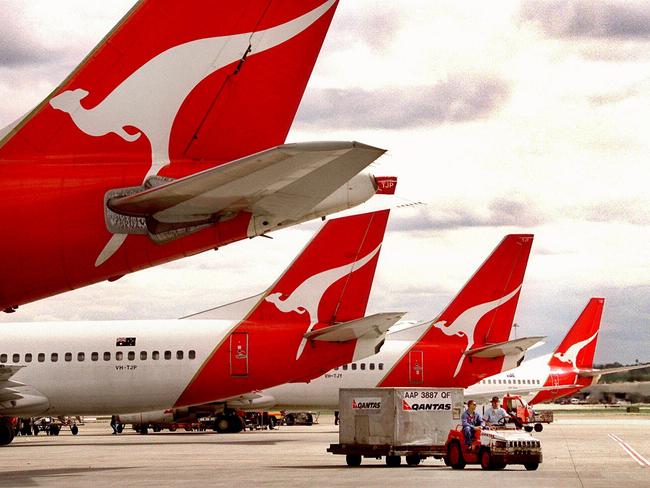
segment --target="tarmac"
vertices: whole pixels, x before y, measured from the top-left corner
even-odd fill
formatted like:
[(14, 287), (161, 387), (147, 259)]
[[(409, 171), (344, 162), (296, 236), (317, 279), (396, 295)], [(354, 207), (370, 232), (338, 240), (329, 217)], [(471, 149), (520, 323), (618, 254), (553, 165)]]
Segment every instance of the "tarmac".
[(0, 448), (0, 487), (67, 486), (174, 486), (179, 485), (299, 487), (325, 486), (330, 487), (408, 487), (437, 485), (462, 487), (469, 486), (491, 487), (518, 486), (549, 487), (650, 487), (650, 418), (646, 416), (556, 416), (557, 420), (537, 435), (542, 443), (544, 460), (537, 471), (527, 471), (521, 466), (512, 465), (501, 471), (482, 471), (479, 466), (468, 466), (462, 471), (450, 470), (440, 461), (428, 459), (419, 466), (387, 468), (382, 460), (364, 459), (360, 468), (347, 468), (344, 457), (326, 453), (326, 447), (338, 441), (338, 432), (330, 415), (323, 415), (318, 425), (281, 427), (277, 430), (249, 431), (238, 434), (217, 434), (210, 432), (165, 432), (140, 435), (127, 429), (120, 435), (111, 435), (108, 423), (89, 423), (81, 427), (77, 437), (64, 429), (58, 437), (37, 436), (17, 437), (11, 445)]

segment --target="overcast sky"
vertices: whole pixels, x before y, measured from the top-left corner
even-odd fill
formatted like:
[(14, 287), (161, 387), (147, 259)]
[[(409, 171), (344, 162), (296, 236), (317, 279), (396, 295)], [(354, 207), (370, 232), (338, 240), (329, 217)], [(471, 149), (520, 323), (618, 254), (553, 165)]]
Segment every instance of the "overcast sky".
[[(408, 319), (433, 319), (506, 233), (533, 232), (536, 236), (517, 315), (518, 335), (548, 335), (547, 343), (539, 352), (549, 351), (559, 342), (591, 296), (604, 296), (607, 302), (595, 361), (650, 361), (650, 199), (648, 195), (650, 140), (650, 3), (643, 1), (551, 0), (490, 2), (410, 0), (379, 2), (371, 0), (342, 0), (288, 141), (353, 139), (390, 150), (375, 167), (375, 173), (399, 176), (399, 195), (427, 205), (393, 212), (368, 312), (409, 310)], [(319, 226), (313, 223), (274, 234), (274, 240), (256, 239), (125, 277), (114, 284), (100, 284), (22, 307), (17, 314), (0, 316), (5, 321), (155, 318), (174, 318), (260, 292), (273, 281)], [(85, 0), (1, 0), (0, 5), (0, 126), (7, 125), (41, 101), (126, 12), (134, 1), (89, 2)]]

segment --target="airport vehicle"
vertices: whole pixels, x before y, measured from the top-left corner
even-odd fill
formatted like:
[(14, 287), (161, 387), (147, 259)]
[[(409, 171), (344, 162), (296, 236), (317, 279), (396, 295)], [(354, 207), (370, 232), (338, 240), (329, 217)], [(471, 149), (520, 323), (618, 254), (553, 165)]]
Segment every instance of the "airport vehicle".
[(385, 151), (355, 142), (284, 143), (338, 3), (337, 0), (185, 0), (140, 0), (73, 73), (36, 108), (0, 133), (0, 218), (2, 235), (12, 238), (0, 240), (0, 310), (13, 313), (19, 305), (105, 280), (114, 281), (126, 274), (354, 207), (377, 193), (395, 191), (395, 178), (376, 178), (364, 170)]
[(597, 382), (601, 375), (648, 367), (647, 364), (604, 369), (593, 369), (593, 361), (605, 298), (592, 298), (586, 306), (563, 340), (553, 353), (523, 362), (520, 366), (509, 371), (488, 377), (466, 389), (466, 396), (475, 399), (507, 394), (520, 396), (531, 405), (548, 402), (567, 395), (571, 395), (580, 390)]
[[(404, 313), (387, 313), (364, 316), (389, 212), (385, 210), (328, 221), (280, 278), (263, 294), (194, 316), (191, 324), (181, 321), (136, 321), (65, 324), (42, 323), (6, 325), (0, 332), (0, 416), (71, 415), (106, 415), (184, 407), (236, 398), (249, 392), (291, 381), (309, 381), (335, 366), (374, 354), (381, 347), (387, 329), (401, 318)], [(0, 443), (6, 444), (12, 441), (8, 423), (0, 417)], [(222, 429), (235, 428), (236, 418), (227, 411), (218, 421)]]
[(514, 368), (520, 363), (527, 348), (539, 341), (541, 337), (523, 338), (508, 341), (533, 239), (532, 235), (508, 235), (497, 247), (440, 315), (432, 321), (422, 324), (399, 324), (390, 330), (381, 351), (375, 356), (336, 368), (308, 384), (286, 384), (257, 393), (266, 406), (276, 405), (317, 408), (337, 408), (339, 388), (382, 387), (466, 387), (487, 376)]
[(528, 432), (537, 431), (535, 432), (542, 432), (544, 423), (552, 423), (554, 419), (554, 414), (552, 410), (539, 410), (535, 409), (529, 404), (524, 401), (521, 396), (508, 394), (503, 397), (502, 402), (502, 408), (512, 416), (513, 416), (518, 426), (520, 426)]
[(447, 453), (444, 462), (453, 469), (462, 469), (468, 464), (480, 464), (483, 470), (496, 470), (503, 469), (509, 464), (522, 464), (527, 471), (536, 470), (543, 459), (540, 441), (528, 433), (515, 428), (514, 423), (510, 429), (505, 425), (477, 430), (470, 449), (465, 443), (463, 433), (460, 426), (450, 432), (446, 445)]
[(363, 458), (385, 458), (386, 465), (390, 467), (400, 466), (402, 456), (408, 465), (415, 466), (428, 457), (444, 459), (445, 464), (455, 469), (463, 469), (466, 464), (481, 464), (482, 469), (503, 469), (508, 464), (523, 464), (527, 470), (535, 470), (542, 461), (541, 443), (528, 433), (516, 429), (513, 423), (477, 431), (470, 450), (465, 444), (460, 424), (463, 407), (463, 391), (459, 388), (442, 389), (426, 388), (360, 388), (362, 389), (341, 389), (339, 408), (340, 414), (339, 443), (330, 445), (327, 451), (334, 454), (345, 455), (348, 466), (355, 467), (360, 465)]

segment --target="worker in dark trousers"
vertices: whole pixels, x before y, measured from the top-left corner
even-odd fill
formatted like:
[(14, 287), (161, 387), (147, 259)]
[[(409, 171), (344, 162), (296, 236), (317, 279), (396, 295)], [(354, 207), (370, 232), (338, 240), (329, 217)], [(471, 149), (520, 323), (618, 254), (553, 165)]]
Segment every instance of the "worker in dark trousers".
[(470, 399), (467, 403), (467, 410), (463, 413), (461, 418), (466, 447), (470, 448), (476, 430), (480, 430), (485, 424), (480, 413), (476, 411), (476, 402)]

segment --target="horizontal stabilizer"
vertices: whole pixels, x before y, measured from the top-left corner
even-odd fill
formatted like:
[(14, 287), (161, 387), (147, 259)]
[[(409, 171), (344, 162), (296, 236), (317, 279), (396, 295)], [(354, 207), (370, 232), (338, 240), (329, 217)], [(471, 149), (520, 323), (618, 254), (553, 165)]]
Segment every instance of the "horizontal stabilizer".
[(610, 368), (602, 369), (581, 369), (578, 374), (578, 376), (585, 377), (591, 377), (622, 372), (625, 372), (633, 370), (646, 368), (650, 368), (650, 363), (641, 364), (630, 366), (626, 366)]
[(307, 143), (285, 144), (202, 172), (129, 195), (111, 198), (106, 202), (110, 210), (121, 215), (147, 219), (147, 227), (151, 233), (164, 232), (185, 224), (199, 225), (229, 218), (243, 211), (259, 215), (281, 216), (286, 221), (297, 220), (382, 155), (385, 150), (354, 142), (313, 142)]
[(384, 335), (388, 329), (401, 319), (406, 314), (402, 312), (396, 313), (385, 313), (377, 314), (310, 332), (304, 335), (305, 339), (332, 342), (344, 342), (361, 338), (378, 338)]
[(568, 385), (563, 385), (539, 387), (532, 385), (523, 386), (516, 388), (497, 388), (478, 394), (468, 396), (465, 398), (470, 398), (479, 403), (488, 402), (493, 396), (516, 395), (522, 396), (531, 395), (541, 391), (556, 391), (566, 389), (582, 388), (582, 386), (574, 384), (570, 384)]
[(513, 355), (519, 355), (524, 352), (544, 338), (542, 335), (537, 337), (530, 337), (517, 339), (496, 344), (489, 345), (469, 350), (464, 354), (469, 357), (482, 358), (495, 358)]
[(21, 369), (25, 366), (12, 366), (0, 365), (0, 382), (2, 382), (7, 381)]

